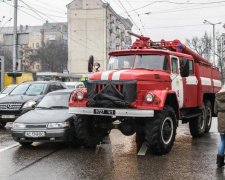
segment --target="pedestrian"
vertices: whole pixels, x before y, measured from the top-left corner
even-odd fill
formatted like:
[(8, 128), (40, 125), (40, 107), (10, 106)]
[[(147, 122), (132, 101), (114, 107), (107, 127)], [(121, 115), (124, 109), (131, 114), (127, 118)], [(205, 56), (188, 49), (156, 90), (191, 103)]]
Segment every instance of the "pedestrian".
[(225, 143), (225, 85), (223, 85), (223, 86), (219, 92), (217, 93), (216, 93), (214, 109), (214, 113), (217, 114), (218, 120), (218, 132), (220, 133), (220, 137), (221, 139), (218, 148), (217, 160), (216, 162), (218, 167), (221, 168), (223, 165), (224, 167), (224, 161)]
[(99, 72), (100, 64), (100, 63), (95, 62), (94, 65), (94, 72)]

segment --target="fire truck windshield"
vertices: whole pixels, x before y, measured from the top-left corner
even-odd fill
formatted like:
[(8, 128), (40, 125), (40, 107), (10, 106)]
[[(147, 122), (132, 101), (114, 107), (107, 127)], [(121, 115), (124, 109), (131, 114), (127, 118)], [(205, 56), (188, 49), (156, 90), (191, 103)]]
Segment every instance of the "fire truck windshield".
[(143, 69), (168, 70), (169, 68), (169, 64), (168, 59), (166, 56), (162, 55), (125, 55), (123, 56), (111, 56), (109, 60), (108, 69), (108, 70), (119, 69)]

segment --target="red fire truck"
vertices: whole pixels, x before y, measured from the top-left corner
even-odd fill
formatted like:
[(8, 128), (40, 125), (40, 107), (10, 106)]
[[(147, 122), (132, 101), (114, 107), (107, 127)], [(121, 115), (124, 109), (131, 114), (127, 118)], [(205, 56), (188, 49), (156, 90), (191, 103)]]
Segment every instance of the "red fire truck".
[(214, 104), (215, 94), (221, 87), (220, 77), (218, 68), (213, 67), (208, 61), (188, 48), (178, 40), (170, 41), (161, 40), (160, 42), (153, 42), (147, 37), (131, 34), (139, 38), (133, 44), (131, 49), (115, 51), (109, 53), (109, 61), (107, 71), (93, 73), (87, 83), (87, 88), (81, 88), (77, 89), (73, 92), (69, 101), (69, 112), (76, 114), (76, 118), (74, 122), (76, 135), (80, 143), (86, 146), (94, 146), (100, 143), (104, 137), (109, 133), (112, 128), (116, 127), (125, 135), (131, 135), (136, 133), (136, 139), (137, 147), (140, 147), (143, 142), (146, 142), (151, 153), (161, 155), (170, 152), (175, 140), (177, 126), (180, 119), (184, 123), (189, 123), (190, 132), (193, 137), (199, 137), (210, 131), (213, 113), (212, 108)]

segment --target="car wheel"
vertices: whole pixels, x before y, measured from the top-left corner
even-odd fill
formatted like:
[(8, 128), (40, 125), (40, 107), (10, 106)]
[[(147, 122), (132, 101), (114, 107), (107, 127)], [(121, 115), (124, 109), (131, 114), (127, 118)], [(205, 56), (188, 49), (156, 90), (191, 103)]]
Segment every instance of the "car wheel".
[(166, 106), (162, 111), (157, 114), (156, 115), (154, 119), (150, 119), (146, 121), (145, 130), (145, 138), (150, 151), (152, 154), (161, 155), (169, 153), (173, 145), (175, 140), (177, 124), (174, 110), (170, 107)]
[(6, 124), (6, 122), (0, 122), (0, 128), (4, 128)]

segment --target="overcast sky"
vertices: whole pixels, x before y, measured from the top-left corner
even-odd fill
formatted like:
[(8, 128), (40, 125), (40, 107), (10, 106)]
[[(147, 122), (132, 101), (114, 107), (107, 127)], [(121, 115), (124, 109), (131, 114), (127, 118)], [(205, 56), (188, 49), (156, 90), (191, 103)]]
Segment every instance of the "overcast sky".
[[(157, 41), (161, 39), (170, 40), (179, 39), (184, 42), (186, 38), (190, 39), (195, 36), (202, 37), (206, 30), (211, 36), (213, 26), (208, 24), (203, 24), (204, 19), (205, 19), (213, 23), (221, 22), (223, 24), (218, 24), (215, 26), (218, 33), (225, 33), (225, 29), (221, 26), (225, 23), (225, 1), (219, 0), (175, 0), (165, 1), (161, 0), (157, 1), (149, 0), (103, 0), (103, 2), (108, 2), (118, 14), (124, 17), (130, 17), (134, 25), (132, 31), (139, 34), (142, 33), (150, 37), (153, 41)], [(18, 17), (18, 25), (42, 25), (47, 20), (50, 22), (67, 22), (66, 5), (73, 0), (18, 0), (19, 4)], [(8, 0), (0, 0), (0, 25), (0, 31), (2, 26), (13, 26), (13, 19), (10, 21), (13, 16), (13, 2)]]

